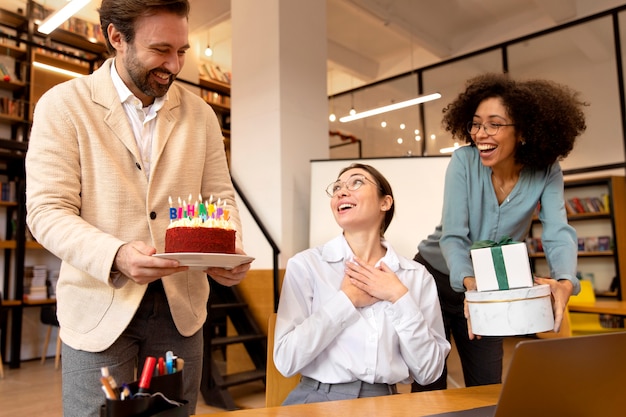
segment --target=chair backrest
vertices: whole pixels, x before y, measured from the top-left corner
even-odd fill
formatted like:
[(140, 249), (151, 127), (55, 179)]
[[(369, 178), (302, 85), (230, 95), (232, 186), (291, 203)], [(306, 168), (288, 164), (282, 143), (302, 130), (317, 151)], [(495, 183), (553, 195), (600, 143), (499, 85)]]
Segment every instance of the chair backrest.
[(274, 340), (274, 336), (276, 317), (276, 313), (272, 313), (269, 318), (268, 323), (267, 348), (266, 383), (266, 407), (280, 406), (289, 393), (300, 382), (300, 375), (298, 374), (291, 377), (284, 377), (276, 368), (273, 360)]
[(570, 305), (588, 304), (596, 302), (595, 294), (592, 281), (586, 280), (580, 280), (581, 290), (579, 294), (570, 297), (569, 302)]

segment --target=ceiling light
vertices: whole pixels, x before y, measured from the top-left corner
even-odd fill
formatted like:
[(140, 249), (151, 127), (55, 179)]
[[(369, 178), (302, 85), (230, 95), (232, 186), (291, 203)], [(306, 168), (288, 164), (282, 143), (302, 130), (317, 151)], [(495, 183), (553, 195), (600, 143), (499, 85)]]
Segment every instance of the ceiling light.
[(38, 26), (38, 31), (44, 34), (49, 34), (85, 6), (90, 3), (91, 0), (73, 0), (68, 3), (65, 6), (49, 16)]
[(329, 116), (329, 121), (331, 122), (335, 122), (336, 120), (336, 115), (333, 113), (332, 112)]
[(340, 118), (340, 122), (348, 122), (371, 116), (395, 110), (411, 106), (441, 98), (441, 94), (437, 93), (432, 93), (434, 94), (425, 95), (401, 102), (369, 110)]
[(454, 151), (460, 147), (459, 143), (455, 141), (454, 146), (440, 149), (440, 153), (445, 154), (454, 152)]
[(205, 56), (210, 57), (213, 55), (213, 52), (209, 44), (207, 44), (207, 46), (204, 52)]
[(385, 128), (387, 125), (386, 121), (382, 121), (381, 123), (381, 127)]

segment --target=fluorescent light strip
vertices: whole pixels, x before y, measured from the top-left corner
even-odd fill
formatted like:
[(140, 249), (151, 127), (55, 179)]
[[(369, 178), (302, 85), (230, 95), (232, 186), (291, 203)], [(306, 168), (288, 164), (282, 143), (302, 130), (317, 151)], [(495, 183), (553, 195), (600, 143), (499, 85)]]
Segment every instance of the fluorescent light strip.
[[(445, 154), (452, 153), (456, 150), (461, 147), (458, 143), (455, 143), (454, 146), (445, 148), (441, 148), (440, 151), (441, 154)], [(462, 146), (466, 146), (468, 145), (464, 145)]]
[(85, 6), (90, 3), (91, 0), (73, 0), (68, 3), (65, 6), (48, 17), (38, 26), (38, 31), (44, 34), (49, 34)]
[(46, 64), (41, 63), (34, 60), (33, 65), (36, 67), (45, 70), (57, 73), (76, 78), (85, 76), (85, 74), (83, 74), (67, 70)]
[(348, 122), (371, 116), (376, 115), (395, 110), (411, 106), (441, 98), (441, 94), (437, 93), (427, 95), (418, 97), (412, 99), (397, 103), (377, 108), (354, 114), (355, 115), (345, 116), (339, 119), (340, 122)]

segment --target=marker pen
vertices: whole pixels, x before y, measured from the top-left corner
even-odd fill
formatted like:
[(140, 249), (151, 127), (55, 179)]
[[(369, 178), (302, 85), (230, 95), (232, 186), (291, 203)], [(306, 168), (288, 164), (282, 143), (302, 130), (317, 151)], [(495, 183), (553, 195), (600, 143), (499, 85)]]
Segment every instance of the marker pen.
[(158, 359), (158, 363), (157, 367), (158, 371), (158, 376), (162, 376), (166, 374), (166, 372), (165, 361), (163, 357), (159, 357)]
[(102, 367), (101, 370), (101, 375), (107, 379), (110, 385), (113, 390), (117, 389), (117, 385), (115, 379), (110, 375), (108, 367)]
[(117, 393), (114, 390), (111, 386), (108, 379), (106, 377), (102, 377), (100, 378), (102, 385), (102, 389), (105, 393), (105, 394), (108, 399), (118, 399)]
[(170, 374), (174, 373), (173, 353), (172, 351), (167, 351), (166, 354), (165, 360), (167, 373)]
[(156, 362), (156, 358), (151, 356), (147, 356), (145, 361), (140, 380), (138, 386), (139, 388), (138, 393), (147, 393), (149, 389), (151, 380), (155, 367)]

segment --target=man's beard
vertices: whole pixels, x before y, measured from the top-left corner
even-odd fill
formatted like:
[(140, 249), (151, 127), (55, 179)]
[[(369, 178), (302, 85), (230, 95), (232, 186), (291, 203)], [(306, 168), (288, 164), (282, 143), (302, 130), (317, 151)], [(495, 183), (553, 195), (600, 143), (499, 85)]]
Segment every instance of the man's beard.
[(138, 61), (133, 58), (126, 61), (128, 73), (135, 86), (144, 94), (150, 97), (160, 97), (164, 96), (175, 79), (175, 75), (164, 69), (159, 69), (159, 72), (170, 74), (170, 81), (166, 84), (162, 84), (151, 80), (151, 72), (154, 70), (145, 71)]

